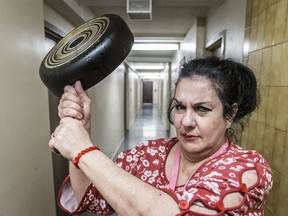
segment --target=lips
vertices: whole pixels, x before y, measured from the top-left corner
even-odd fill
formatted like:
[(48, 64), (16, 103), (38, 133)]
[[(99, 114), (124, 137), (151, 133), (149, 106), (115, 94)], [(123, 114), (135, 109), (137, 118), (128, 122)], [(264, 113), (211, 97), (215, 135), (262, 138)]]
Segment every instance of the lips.
[(186, 134), (186, 133), (182, 135), (185, 140), (188, 141), (194, 141), (200, 137), (198, 136), (197, 136), (190, 134)]

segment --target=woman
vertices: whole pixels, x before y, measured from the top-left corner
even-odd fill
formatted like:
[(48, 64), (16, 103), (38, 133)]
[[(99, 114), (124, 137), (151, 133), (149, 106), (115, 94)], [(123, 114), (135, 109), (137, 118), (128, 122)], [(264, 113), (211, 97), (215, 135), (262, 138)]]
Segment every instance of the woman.
[(60, 124), (56, 129), (49, 143), (51, 149), (57, 148), (64, 157), (70, 160), (70, 175), (63, 183), (59, 196), (59, 204), (62, 209), (70, 213), (92, 212), (100, 214), (110, 214), (115, 211), (122, 216), (127, 215), (252, 215), (264, 215), (264, 209), (267, 198), (272, 186), (272, 173), (270, 167), (261, 155), (251, 150), (244, 150), (233, 143), (238, 122), (242, 126), (244, 117), (248, 116), (256, 107), (258, 103), (257, 85), (255, 76), (249, 68), (237, 62), (211, 57), (212, 58), (195, 59), (181, 66), (178, 79), (175, 86), (175, 92), (169, 106), (168, 115), (170, 123), (174, 125), (177, 134), (175, 138), (153, 140), (119, 154), (116, 165), (92, 144), (89, 136), (90, 126), (90, 101), (78, 81), (74, 87), (67, 85), (59, 105)]

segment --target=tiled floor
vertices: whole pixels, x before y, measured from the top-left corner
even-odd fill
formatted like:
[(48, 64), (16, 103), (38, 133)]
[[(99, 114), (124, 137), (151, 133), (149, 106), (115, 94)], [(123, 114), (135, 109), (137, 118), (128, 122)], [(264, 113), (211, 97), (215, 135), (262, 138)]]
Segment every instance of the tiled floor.
[(157, 106), (153, 106), (152, 104), (143, 104), (142, 108), (138, 113), (130, 129), (126, 133), (124, 142), (119, 151), (124, 151), (122, 150), (130, 149), (144, 141), (151, 139), (163, 138), (168, 137), (168, 131), (166, 130), (164, 125), (159, 115), (159, 113), (157, 109)]

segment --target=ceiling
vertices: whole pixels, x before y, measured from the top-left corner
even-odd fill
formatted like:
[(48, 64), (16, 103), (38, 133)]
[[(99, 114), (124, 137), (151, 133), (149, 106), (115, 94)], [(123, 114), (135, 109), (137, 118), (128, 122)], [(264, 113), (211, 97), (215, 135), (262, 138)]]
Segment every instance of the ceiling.
[[(75, 26), (79, 26), (84, 22), (94, 17), (106, 14), (112, 13), (120, 15), (127, 23), (135, 37), (135, 43), (140, 41), (144, 42), (148, 40), (155, 42), (162, 42), (166, 43), (171, 42), (176, 43), (180, 43), (190, 29), (193, 23), (193, 19), (197, 17), (206, 17), (213, 8), (218, 6), (226, 0), (151, 0), (152, 4), (151, 11), (151, 19), (144, 20), (132, 19), (127, 14), (127, 0), (44, 0), (45, 3), (56, 11)], [(171, 61), (175, 51), (165, 51), (161, 50), (147, 51), (136, 51), (132, 50), (126, 60), (130, 63), (145, 62), (149, 63), (158, 62), (167, 62)], [(132, 1), (141, 3), (141, 1), (146, 2), (150, 0), (129, 0), (131, 5)]]

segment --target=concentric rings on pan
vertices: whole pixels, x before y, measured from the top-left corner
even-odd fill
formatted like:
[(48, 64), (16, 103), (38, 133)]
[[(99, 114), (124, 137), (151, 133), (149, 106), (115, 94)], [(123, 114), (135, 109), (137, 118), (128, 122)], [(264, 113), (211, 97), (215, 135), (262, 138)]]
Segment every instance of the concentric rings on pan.
[(120, 16), (113, 14), (107, 14), (90, 20), (70, 32), (51, 49), (45, 57), (42, 62), (39, 69), (40, 78), (46, 86), (55, 96), (60, 97), (63, 93), (64, 87), (67, 85), (73, 85), (77, 80), (81, 81), (85, 90), (91, 87), (101, 81), (117, 68), (122, 63), (129, 53), (134, 42), (134, 37), (131, 31), (125, 22)]
[(106, 17), (100, 17), (89, 21), (85, 23), (72, 31), (66, 36), (57, 44), (53, 47), (47, 55), (44, 63), (47, 68), (53, 68), (64, 64), (68, 61), (70, 61), (84, 52), (96, 42), (103, 34), (106, 30), (109, 25), (109, 19)]

